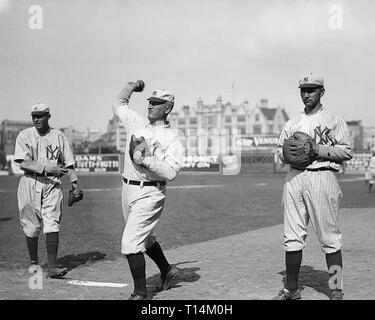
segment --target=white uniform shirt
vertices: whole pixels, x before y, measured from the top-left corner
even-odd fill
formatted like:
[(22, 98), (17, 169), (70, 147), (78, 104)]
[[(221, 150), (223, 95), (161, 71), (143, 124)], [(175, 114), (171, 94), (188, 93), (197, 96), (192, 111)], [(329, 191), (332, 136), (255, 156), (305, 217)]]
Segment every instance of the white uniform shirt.
[(350, 131), (344, 119), (333, 115), (322, 106), (319, 110), (314, 110), (307, 115), (304, 111), (302, 112), (294, 118), (288, 121), (280, 136), (277, 148), (277, 152), (281, 161), (284, 162), (282, 151), (283, 142), (290, 137), (297, 131), (301, 131), (310, 135), (319, 146), (319, 155), (318, 159), (308, 166), (309, 169), (326, 168), (331, 168), (336, 171), (340, 170), (343, 161), (351, 159), (353, 154), (352, 151), (352, 140)]
[[(39, 135), (35, 127), (31, 127), (20, 132), (16, 138), (14, 161), (29, 160), (35, 161), (44, 165), (49, 164), (54, 165), (61, 164), (67, 167), (75, 164), (74, 157), (67, 139), (61, 131), (52, 127), (47, 134), (43, 136)], [(59, 181), (59, 177), (53, 177), (53, 180)]]
[[(128, 179), (139, 181), (160, 181), (171, 180), (176, 176), (180, 169), (180, 165), (181, 159), (184, 154), (184, 149), (178, 135), (178, 130), (171, 128), (169, 124), (161, 126), (156, 126), (149, 123), (148, 119), (129, 109), (128, 104), (124, 104), (114, 105), (114, 111), (119, 118), (121, 124), (125, 127), (127, 134), (124, 162), (124, 169), (123, 176)], [(142, 165), (135, 164), (131, 159), (129, 153), (129, 146), (131, 137), (133, 134), (138, 138), (143, 135), (152, 155), (153, 162), (149, 164), (149, 169)]]

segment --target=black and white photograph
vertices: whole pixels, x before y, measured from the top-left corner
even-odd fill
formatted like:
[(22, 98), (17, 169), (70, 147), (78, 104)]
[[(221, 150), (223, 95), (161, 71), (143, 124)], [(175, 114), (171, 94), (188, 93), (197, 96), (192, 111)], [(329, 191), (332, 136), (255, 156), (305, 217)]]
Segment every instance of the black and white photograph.
[(229, 318), (237, 313), (235, 302), (287, 300), (375, 300), (375, 91), (373, 87), (375, 76), (375, 2), (368, 0), (184, 0), (0, 0), (0, 301), (143, 300), (139, 303), (127, 302), (126, 309), (134, 311), (135, 318)]

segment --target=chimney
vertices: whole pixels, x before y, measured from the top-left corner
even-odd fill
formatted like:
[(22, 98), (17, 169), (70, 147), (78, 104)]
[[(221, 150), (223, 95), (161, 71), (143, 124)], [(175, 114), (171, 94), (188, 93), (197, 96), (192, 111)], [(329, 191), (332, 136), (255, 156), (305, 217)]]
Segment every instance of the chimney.
[(221, 105), (222, 103), (222, 99), (220, 95), (219, 95), (217, 99), (216, 100), (217, 105)]
[(186, 106), (182, 106), (184, 107), (182, 108), (185, 115), (189, 113), (189, 106), (188, 105), (184, 105)]
[(261, 99), (260, 101), (262, 109), (263, 108), (268, 108), (268, 100), (266, 99)]
[(197, 110), (201, 110), (203, 106), (203, 101), (201, 97), (200, 96), (197, 102)]

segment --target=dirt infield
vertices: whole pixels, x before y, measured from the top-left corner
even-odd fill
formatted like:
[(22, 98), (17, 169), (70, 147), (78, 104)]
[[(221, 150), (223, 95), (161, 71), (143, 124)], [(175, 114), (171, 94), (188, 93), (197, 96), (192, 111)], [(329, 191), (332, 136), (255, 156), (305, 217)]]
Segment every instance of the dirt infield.
[[(284, 256), (281, 243), (282, 235), (282, 226), (278, 225), (227, 237), (184, 246), (166, 251), (166, 255), (180, 270), (181, 276), (168, 291), (158, 292), (156, 287), (159, 283), (159, 274), (151, 260), (147, 259), (148, 288), (153, 299), (172, 300), (219, 299), (234, 300), (270, 299), (282, 287), (285, 274), (283, 262)], [(29, 290), (28, 285), (29, 274), (24, 270), (1, 270), (0, 297), (8, 299), (124, 299), (132, 292), (132, 283), (125, 259), (119, 258), (113, 261), (105, 259), (77, 266), (69, 272), (66, 280), (55, 280), (43, 281), (43, 290)], [(375, 216), (372, 209), (353, 210), (344, 208), (341, 212), (341, 220), (344, 236), (344, 279), (345, 299), (375, 299), (375, 272), (370, 264), (375, 258), (373, 247), (375, 236), (372, 231), (375, 227)], [(300, 283), (303, 299), (312, 300), (327, 300), (329, 290), (324, 256), (311, 229), (304, 255), (300, 276)], [(125, 284), (129, 284), (123, 288), (94, 287), (74, 285), (68, 282), (73, 280)]]
[[(165, 292), (157, 292), (155, 288), (159, 280), (159, 274), (151, 262), (147, 260), (148, 285), (154, 299), (178, 300), (195, 299), (269, 299), (281, 288), (284, 274), (284, 254), (282, 248), (282, 215), (280, 204), (283, 175), (251, 175), (245, 176), (182, 176), (169, 186), (166, 209), (158, 229), (159, 239), (171, 261), (181, 270), (182, 276), (173, 288)], [(120, 201), (120, 183), (116, 177), (111, 176), (100, 179), (89, 177), (82, 177), (83, 187), (86, 191), (84, 201), (78, 206), (66, 211), (62, 224), (60, 255), (59, 262), (69, 268), (68, 279), (43, 281), (43, 290), (30, 290), (28, 284), (30, 276), (27, 269), (27, 254), (23, 235), (18, 222), (15, 198), (17, 179), (5, 176), (0, 179), (0, 299), (126, 299), (132, 289), (131, 278), (126, 262), (119, 254), (119, 245), (123, 226)], [(344, 195), (341, 212), (341, 220), (344, 237), (344, 282), (346, 299), (374, 299), (375, 275), (370, 266), (374, 260), (375, 193), (366, 193), (363, 181), (351, 176), (341, 176), (340, 180)], [(300, 282), (304, 299), (327, 299), (328, 286), (324, 255), (319, 248), (314, 233), (310, 232), (301, 270)], [(76, 280), (128, 284), (123, 288), (95, 287), (69, 284), (68, 280)], [(40, 251), (40, 260), (45, 262), (44, 240), (41, 236)]]

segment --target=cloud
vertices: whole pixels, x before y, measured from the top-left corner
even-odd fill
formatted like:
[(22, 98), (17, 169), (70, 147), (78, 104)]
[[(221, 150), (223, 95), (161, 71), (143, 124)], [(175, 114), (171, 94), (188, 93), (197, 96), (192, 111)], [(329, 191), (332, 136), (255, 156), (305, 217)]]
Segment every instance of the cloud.
[(0, 14), (6, 12), (10, 9), (10, 0), (0, 0)]
[[(375, 22), (362, 21), (356, 16), (355, 12), (350, 6), (348, 2), (342, 1), (320, 1), (304, 0), (302, 1), (274, 1), (265, 7), (254, 21), (246, 36), (242, 40), (240, 46), (249, 54), (255, 58), (271, 48), (284, 47), (291, 49), (304, 50), (318, 45), (322, 46), (326, 45), (335, 44), (339, 45), (343, 44), (354, 43), (360, 40), (369, 38), (375, 34)], [(332, 22), (336, 21), (334, 15), (340, 15), (340, 8), (342, 15), (342, 29), (338, 23), (336, 29), (332, 27)]]

